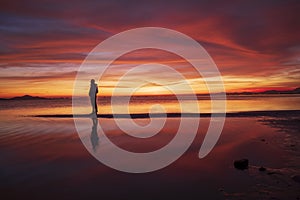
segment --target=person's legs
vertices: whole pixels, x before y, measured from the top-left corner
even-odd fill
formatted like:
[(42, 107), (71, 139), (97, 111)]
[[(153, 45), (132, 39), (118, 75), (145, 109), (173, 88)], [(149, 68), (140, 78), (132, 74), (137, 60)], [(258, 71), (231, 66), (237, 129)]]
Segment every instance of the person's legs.
[(95, 111), (95, 102), (93, 97), (90, 97), (91, 104), (92, 108), (92, 113), (96, 112)]
[(96, 114), (98, 112), (97, 101), (97, 97), (95, 95), (94, 102)]

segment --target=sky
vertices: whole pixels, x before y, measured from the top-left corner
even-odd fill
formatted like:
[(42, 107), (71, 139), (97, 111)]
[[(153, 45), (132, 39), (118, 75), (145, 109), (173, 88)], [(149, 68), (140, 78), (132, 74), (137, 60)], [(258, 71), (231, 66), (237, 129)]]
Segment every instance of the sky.
[[(49, 1), (45, 0), (33, 1), (15, 1), (1, 0), (0, 7), (0, 97), (12, 97), (26, 94), (40, 96), (71, 96), (73, 92), (74, 81), (79, 68), (86, 57), (97, 45), (112, 36), (126, 30), (143, 27), (162, 27), (178, 31), (191, 37), (204, 47), (216, 64), (221, 74), (227, 92), (260, 91), (270, 89), (285, 90), (300, 87), (300, 1), (279, 0), (227, 1), (190, 0), (180, 1), (128, 1), (124, 0), (94, 1)], [(170, 66), (181, 73), (196, 93), (208, 93), (205, 84), (200, 76), (195, 71), (192, 65), (181, 57), (168, 52), (155, 49), (145, 49), (128, 53), (115, 60), (98, 82), (101, 95), (111, 95), (115, 87), (119, 87), (120, 94), (126, 95), (131, 87), (142, 85), (135, 94), (163, 94), (168, 92), (162, 85), (176, 85), (181, 83), (168, 75), (168, 71), (162, 71), (154, 67), (139, 68), (136, 72), (131, 74), (121, 86), (117, 82), (123, 74), (139, 65), (147, 63), (160, 63)], [(88, 82), (85, 89), (88, 90)]]

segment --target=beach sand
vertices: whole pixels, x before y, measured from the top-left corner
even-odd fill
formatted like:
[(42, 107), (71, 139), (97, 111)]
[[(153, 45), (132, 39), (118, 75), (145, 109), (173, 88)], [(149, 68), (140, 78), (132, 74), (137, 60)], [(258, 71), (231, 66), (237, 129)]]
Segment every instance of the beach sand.
[[(42, 116), (36, 117), (32, 116), (22, 117), (7, 120), (1, 119), (0, 150), (0, 194), (3, 199), (100, 199), (300, 199), (300, 185), (299, 181), (300, 171), (300, 140), (299, 129), (300, 115), (298, 111), (251, 112), (241, 114), (228, 114), (222, 134), (212, 152), (202, 159), (198, 159), (198, 154), (209, 123), (209, 117), (204, 115), (200, 119), (200, 126), (196, 138), (186, 153), (176, 161), (167, 167), (154, 172), (142, 174), (131, 174), (117, 171), (102, 164), (91, 155), (83, 145), (75, 129), (73, 119), (69, 117)], [(98, 117), (99, 124), (105, 131), (111, 140), (119, 146), (130, 151), (145, 152), (160, 148), (172, 140), (176, 131), (180, 118), (170, 115), (163, 130), (159, 134), (144, 140), (131, 138), (118, 129), (113, 119)], [(249, 168), (245, 170), (234, 169), (233, 161), (244, 158), (249, 159)], [(82, 117), (82, 122), (87, 124), (88, 132), (92, 127), (91, 119)], [(137, 123), (147, 124), (149, 119), (145, 118), (136, 118)], [(99, 138), (97, 149), (101, 147), (101, 138)], [(266, 171), (260, 171), (259, 167), (265, 167)], [(155, 120), (161, 120), (158, 116)]]

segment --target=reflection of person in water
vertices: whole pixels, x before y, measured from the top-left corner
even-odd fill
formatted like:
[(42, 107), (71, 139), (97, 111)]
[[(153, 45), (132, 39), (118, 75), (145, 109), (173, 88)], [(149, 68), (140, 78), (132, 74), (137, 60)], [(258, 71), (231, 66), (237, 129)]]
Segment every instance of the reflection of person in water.
[(97, 98), (98, 88), (97, 84), (96, 84), (94, 79), (91, 79), (90, 84), (90, 86), (89, 95), (92, 107), (92, 113), (96, 113), (98, 112), (97, 103)]
[(90, 136), (92, 146), (94, 151), (95, 151), (98, 145), (99, 139), (97, 132), (98, 122), (98, 121), (97, 117), (91, 117), (93, 124), (91, 134), (91, 138)]

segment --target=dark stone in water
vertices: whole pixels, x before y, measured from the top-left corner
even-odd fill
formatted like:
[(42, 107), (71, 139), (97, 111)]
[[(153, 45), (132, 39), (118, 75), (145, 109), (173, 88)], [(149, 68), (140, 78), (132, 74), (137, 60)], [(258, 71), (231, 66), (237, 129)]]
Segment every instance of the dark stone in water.
[(259, 171), (266, 171), (266, 168), (265, 167), (261, 167), (260, 166)]
[(236, 169), (243, 170), (248, 168), (249, 163), (248, 159), (242, 159), (240, 160), (235, 160), (234, 162), (234, 166)]

